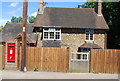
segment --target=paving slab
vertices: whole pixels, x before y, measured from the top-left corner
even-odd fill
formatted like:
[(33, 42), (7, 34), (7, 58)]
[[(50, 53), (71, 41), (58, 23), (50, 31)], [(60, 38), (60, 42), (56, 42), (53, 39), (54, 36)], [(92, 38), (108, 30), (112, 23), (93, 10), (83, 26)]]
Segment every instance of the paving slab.
[(2, 71), (2, 79), (118, 79), (118, 74), (101, 74), (87, 73), (66, 73), (52, 72), (36, 72), (30, 71), (26, 72), (16, 71)]
[(0, 71), (0, 81), (2, 80), (2, 71)]

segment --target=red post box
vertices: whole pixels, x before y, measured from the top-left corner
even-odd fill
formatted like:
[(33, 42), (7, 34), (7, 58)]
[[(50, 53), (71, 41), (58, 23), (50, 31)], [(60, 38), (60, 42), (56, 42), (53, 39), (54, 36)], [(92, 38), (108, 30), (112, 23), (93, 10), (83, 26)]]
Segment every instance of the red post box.
[(8, 43), (7, 46), (7, 55), (8, 53), (7, 57), (7, 61), (12, 62), (16, 61), (15, 60), (15, 43)]

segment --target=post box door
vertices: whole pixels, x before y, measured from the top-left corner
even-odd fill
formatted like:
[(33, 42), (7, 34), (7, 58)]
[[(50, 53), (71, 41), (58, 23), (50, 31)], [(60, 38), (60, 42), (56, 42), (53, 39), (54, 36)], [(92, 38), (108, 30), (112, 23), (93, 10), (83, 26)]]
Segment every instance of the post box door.
[(8, 51), (7, 49), (8, 53), (7, 61), (13, 61), (14, 63), (15, 59), (15, 43), (8, 43)]

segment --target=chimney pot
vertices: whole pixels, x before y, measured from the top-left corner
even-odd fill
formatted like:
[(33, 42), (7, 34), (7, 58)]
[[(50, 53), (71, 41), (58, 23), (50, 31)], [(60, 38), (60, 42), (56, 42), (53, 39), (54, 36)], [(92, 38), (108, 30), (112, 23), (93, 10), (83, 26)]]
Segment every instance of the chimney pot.
[(98, 0), (97, 4), (96, 8), (97, 6), (96, 10), (96, 14), (97, 12), (98, 16), (102, 16), (102, 0)]
[(40, 0), (40, 4), (39, 13), (42, 14), (43, 13), (44, 5), (44, 0)]
[(42, 0), (40, 2), (40, 4), (43, 4), (45, 2)]

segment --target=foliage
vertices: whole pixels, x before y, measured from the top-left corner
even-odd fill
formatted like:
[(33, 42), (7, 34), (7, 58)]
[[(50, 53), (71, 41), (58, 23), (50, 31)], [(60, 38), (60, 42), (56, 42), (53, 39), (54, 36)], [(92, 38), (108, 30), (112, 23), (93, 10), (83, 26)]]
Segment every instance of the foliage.
[[(115, 49), (120, 48), (120, 43), (116, 41), (119, 39), (120, 39), (120, 34), (119, 33), (120, 29), (119, 25), (120, 27), (120, 2), (103, 2), (102, 7), (102, 12), (105, 18), (105, 19), (109, 26), (110, 30), (108, 32), (108, 48), (117, 48)], [(96, 7), (96, 3), (94, 2), (87, 2), (81, 5), (78, 5), (78, 8), (95, 8)]]
[(34, 71), (39, 71), (39, 68), (35, 66)]
[(1, 69), (0, 70), (1, 71), (3, 71), (5, 69), (3, 68)]
[(34, 16), (30, 16), (29, 19), (29, 23), (34, 23), (35, 19), (35, 17)]
[(98, 74), (99, 73), (93, 70), (92, 73)]
[(5, 27), (0, 27), (0, 31), (2, 31), (4, 28)]
[[(11, 22), (14, 23), (22, 23), (22, 17), (14, 17), (14, 15), (11, 19)], [(33, 16), (29, 16), (31, 17), (28, 17), (27, 21), (30, 23), (34, 23), (35, 17)]]
[(22, 17), (18, 17), (18, 18), (13, 16), (11, 20), (12, 23), (21, 23), (22, 21)]
[(94, 8), (96, 4), (96, 2), (87, 2), (81, 5), (78, 5), (78, 8)]

